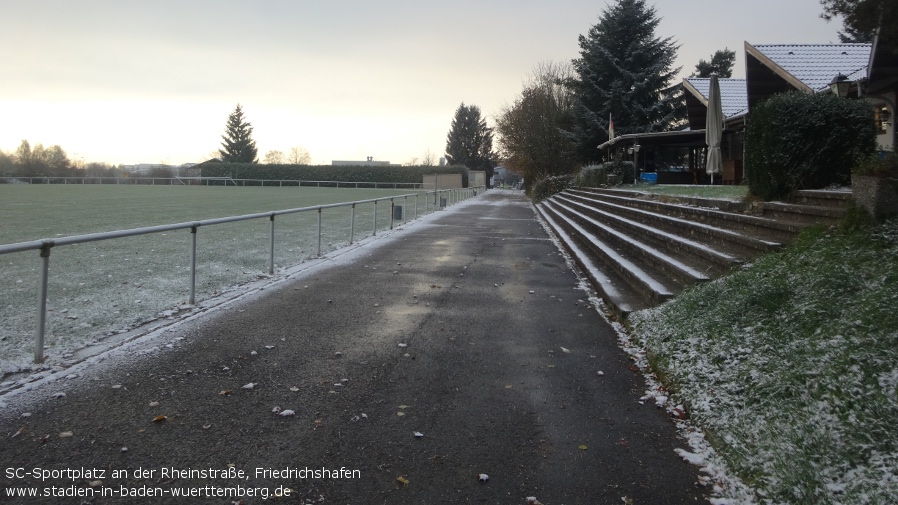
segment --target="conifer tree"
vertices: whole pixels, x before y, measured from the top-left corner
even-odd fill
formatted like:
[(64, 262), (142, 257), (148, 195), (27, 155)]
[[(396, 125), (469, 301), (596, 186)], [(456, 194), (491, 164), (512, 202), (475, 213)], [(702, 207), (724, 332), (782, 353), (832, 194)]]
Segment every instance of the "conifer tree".
[(481, 115), (480, 107), (473, 105), (466, 106), (463, 102), (457, 109), (447, 136), (446, 155), (447, 161), (453, 165), (462, 165), (472, 170), (482, 170), (486, 172), (487, 182), (491, 179), (495, 165), (494, 161), (495, 156), (492, 145), (493, 139), (492, 129), (488, 127), (485, 119)]
[(574, 93), (575, 126), (569, 133), (576, 146), (578, 159), (583, 162), (594, 161), (598, 155), (596, 147), (609, 139), (609, 116), (614, 120), (615, 135), (668, 130), (682, 118), (682, 99), (669, 84), (681, 69), (672, 67), (675, 60), (677, 48), (672, 38), (659, 38), (654, 35), (660, 20), (654, 8), (646, 7), (646, 0), (615, 0), (602, 14), (598, 23), (589, 29), (587, 35), (579, 37), (580, 57), (572, 61), (576, 76), (570, 83)]
[(258, 163), (256, 142), (252, 139), (253, 128), (249, 122), (245, 120), (241, 106), (239, 103), (235, 109), (229, 116), (226, 125), (226, 130), (224, 135), (222, 135), (222, 147), (219, 151), (223, 161), (233, 163)]

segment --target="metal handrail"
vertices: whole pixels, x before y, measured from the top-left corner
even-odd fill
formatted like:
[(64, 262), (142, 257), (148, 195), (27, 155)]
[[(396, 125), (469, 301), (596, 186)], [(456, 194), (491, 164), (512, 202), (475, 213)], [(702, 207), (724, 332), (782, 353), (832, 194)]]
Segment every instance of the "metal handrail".
[[(376, 189), (392, 188), (422, 189), (423, 183), (397, 182), (336, 181), (332, 180), (280, 179), (251, 179), (224, 177), (204, 177), (180, 176), (164, 177), (142, 176), (114, 177), (98, 176), (2, 176), (0, 179), (26, 181), (31, 184), (38, 180), (42, 184), (61, 184), (68, 185), (70, 180), (75, 184), (104, 184), (104, 181), (115, 181), (115, 184), (136, 185), (156, 185), (156, 181), (161, 181), (161, 185), (169, 185), (184, 184), (188, 182), (198, 182), (202, 185), (209, 185), (209, 182), (231, 184), (242, 187), (247, 185), (265, 187), (284, 185), (302, 187), (355, 187), (372, 187)], [(138, 184), (141, 180), (145, 184)]]
[[(394, 214), (393, 210), (396, 198), (403, 198), (406, 205), (409, 195), (415, 198), (415, 220), (417, 218), (418, 192), (385, 197), (257, 213), (146, 227), (78, 235), (49, 239), (42, 239), (3, 245), (0, 245), (0, 255), (33, 250), (40, 251), (41, 267), (38, 294), (38, 319), (35, 337), (35, 363), (43, 362), (43, 346), (46, 327), (47, 301), (49, 273), (49, 261), (51, 249), (55, 247), (151, 234), (184, 229), (191, 229), (191, 243), (189, 304), (195, 304), (197, 231), (202, 227), (265, 218), (270, 219), (269, 262), (268, 275), (274, 275), (274, 249), (275, 245), (274, 224), (276, 216), (312, 211), (318, 212), (318, 232), (317, 257), (321, 257), (321, 237), (322, 233), (321, 212), (325, 209), (351, 206), (349, 244), (354, 243), (355, 208), (357, 204), (374, 203), (373, 236), (377, 233), (377, 202), (389, 200), (391, 205), (390, 214), (390, 230), (394, 224)], [(425, 191), (425, 215), (429, 206), (427, 196), (433, 194), (436, 202), (440, 194), (446, 193), (448, 205), (476, 195), (485, 188), (482, 186), (473, 188), (462, 188), (433, 191)], [(438, 208), (435, 203), (434, 210)]]

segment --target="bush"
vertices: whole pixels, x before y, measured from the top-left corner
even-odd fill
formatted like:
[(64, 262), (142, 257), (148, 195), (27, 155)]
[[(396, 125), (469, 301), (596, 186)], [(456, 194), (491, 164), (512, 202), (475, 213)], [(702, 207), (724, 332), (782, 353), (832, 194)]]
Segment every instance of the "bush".
[(309, 165), (229, 163), (210, 163), (202, 166), (202, 177), (229, 177), (233, 179), (277, 180), (326, 181), (384, 183), (422, 183), (423, 175), (462, 173), (463, 185), (468, 186), (468, 168), (461, 166), (357, 166)]
[(582, 168), (576, 179), (576, 185), (587, 187), (598, 187), (607, 185), (608, 179), (608, 174), (607, 167), (604, 165), (591, 165), (582, 167)]
[(574, 184), (575, 178), (573, 175), (564, 175), (560, 176), (550, 176), (537, 181), (533, 186), (530, 193), (531, 199), (535, 202), (543, 200), (570, 187)]
[(859, 161), (857, 165), (853, 168), (853, 174), (860, 175), (894, 178), (898, 177), (898, 153), (892, 152), (888, 152), (878, 156), (874, 155)]
[(833, 185), (846, 185), (850, 183), (851, 169), (858, 160), (871, 154), (876, 146), (872, 107), (865, 101), (842, 99), (835, 96), (792, 92), (775, 96), (756, 105), (750, 113), (746, 152), (746, 165), (750, 193), (766, 200), (783, 199), (800, 189), (818, 189)]

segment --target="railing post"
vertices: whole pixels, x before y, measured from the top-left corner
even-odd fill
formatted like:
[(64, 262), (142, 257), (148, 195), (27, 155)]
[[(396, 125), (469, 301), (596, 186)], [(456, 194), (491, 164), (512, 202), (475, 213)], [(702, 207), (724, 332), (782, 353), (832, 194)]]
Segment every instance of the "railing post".
[(407, 199), (407, 195), (402, 198), (404, 198), (403, 213), (402, 219), (403, 223), (406, 223), (407, 221), (408, 204)]
[(417, 220), (418, 204), (418, 194), (416, 191), (415, 195), (414, 206), (414, 220)]
[(191, 248), (190, 271), (190, 277), (189, 298), (188, 303), (191, 305), (195, 305), (196, 269), (196, 258), (197, 234), (198, 226), (191, 226)]
[(374, 202), (373, 223), (373, 229), (372, 236), (376, 235), (377, 223), (377, 201), (375, 198)]
[(49, 260), (52, 243), (44, 243), (40, 249), (41, 265), (40, 281), (38, 293), (38, 321), (36, 331), (34, 358), (34, 363), (42, 363), (44, 359), (43, 351), (46, 326), (47, 302), (48, 281), (49, 273)]
[(322, 208), (318, 206), (317, 212), (318, 216), (317, 227), (318, 231), (317, 232), (318, 239), (317, 256), (321, 258), (321, 246), (322, 224)]
[(275, 238), (275, 214), (270, 214), (270, 233), (269, 270), (269, 274), (272, 275), (274, 274), (274, 260)]
[(392, 230), (393, 228), (394, 219), (395, 213), (395, 203), (393, 198), (390, 198), (390, 224), (389, 229)]
[(349, 244), (351, 245), (353, 244), (354, 234), (355, 210), (355, 206), (357, 205), (353, 202), (351, 206), (350, 227), (350, 233)]

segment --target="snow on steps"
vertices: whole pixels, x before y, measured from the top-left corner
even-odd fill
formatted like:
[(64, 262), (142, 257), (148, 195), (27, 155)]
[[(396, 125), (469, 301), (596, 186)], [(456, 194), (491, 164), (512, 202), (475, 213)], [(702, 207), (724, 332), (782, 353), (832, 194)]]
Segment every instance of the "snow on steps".
[(631, 311), (658, 304), (674, 296), (686, 286), (724, 275), (730, 268), (791, 241), (808, 224), (782, 217), (774, 218), (746, 214), (733, 209), (744, 209), (738, 202), (713, 201), (705, 199), (688, 199), (687, 204), (657, 201), (638, 193), (615, 190), (570, 189), (536, 205), (537, 212), (558, 236), (561, 243), (590, 278), (602, 297), (614, 312), (623, 318)]

